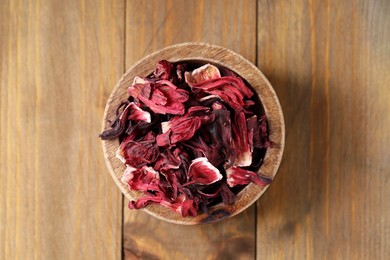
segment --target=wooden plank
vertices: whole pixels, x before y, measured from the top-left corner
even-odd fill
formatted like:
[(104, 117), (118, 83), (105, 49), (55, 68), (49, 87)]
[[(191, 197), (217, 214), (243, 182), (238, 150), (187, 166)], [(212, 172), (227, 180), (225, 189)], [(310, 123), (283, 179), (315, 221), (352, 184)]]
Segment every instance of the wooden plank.
[[(190, 41), (203, 41), (225, 46), (241, 54), (254, 63), (256, 55), (255, 46), (256, 23), (255, 2), (251, 1), (155, 1), (127, 1), (126, 26), (126, 68), (130, 67), (140, 58), (156, 50), (175, 43)], [(129, 211), (126, 200), (124, 215), (125, 220), (124, 229), (124, 249), (125, 259), (220, 259), (227, 254), (234, 259), (253, 259), (255, 252), (255, 212), (253, 207), (232, 219), (214, 225), (198, 226), (180, 226), (163, 222), (152, 217), (141, 211)]]
[(276, 1), (258, 0), (258, 58), (259, 66), (273, 85), (280, 98), (286, 121), (286, 148), (280, 171), (271, 187), (258, 203), (257, 234), (257, 259), (385, 259), (390, 255), (390, 204), (387, 200), (390, 196), (389, 184), (390, 176), (389, 164), (390, 92), (389, 86), (390, 50), (390, 1), (377, 1)]
[(122, 197), (105, 167), (100, 141), (97, 136), (100, 131), (104, 105), (113, 86), (123, 72), (124, 20), (124, 1), (71, 1), (2, 1), (0, 8), (0, 92), (0, 167), (1, 171), (0, 180), (0, 259), (119, 259), (121, 255), (121, 221)]

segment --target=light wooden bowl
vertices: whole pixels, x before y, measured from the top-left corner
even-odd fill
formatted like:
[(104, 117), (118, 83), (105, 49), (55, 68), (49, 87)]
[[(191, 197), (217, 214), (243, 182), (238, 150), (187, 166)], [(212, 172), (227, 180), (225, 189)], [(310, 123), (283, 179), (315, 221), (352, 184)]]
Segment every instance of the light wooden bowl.
[[(128, 98), (127, 89), (132, 83), (135, 76), (139, 76), (146, 77), (152, 73), (158, 61), (163, 60), (167, 60), (171, 62), (186, 61), (194, 60), (208, 62), (225, 67), (235, 72), (243, 78), (255, 89), (258, 94), (268, 120), (269, 128), (269, 137), (274, 146), (267, 149), (261, 169), (262, 174), (274, 178), (278, 169), (283, 154), (285, 133), (283, 114), (277, 97), (270, 83), (258, 68), (240, 55), (228, 49), (205, 43), (182, 43), (165, 48), (149, 55), (139, 61), (125, 73), (114, 88), (109, 98), (105, 108), (103, 119), (103, 130), (109, 129), (109, 120), (115, 119), (115, 112), (120, 103)], [(170, 209), (159, 205), (150, 205), (145, 208), (144, 211), (162, 220), (179, 224), (190, 225), (213, 222), (231, 217), (241, 212), (250, 206), (263, 194), (267, 187), (260, 187), (251, 183), (244, 188), (237, 196), (235, 201), (232, 205), (228, 206), (222, 203), (212, 206), (209, 210), (209, 214), (202, 214), (195, 217), (188, 217), (184, 218), (179, 214), (174, 212)], [(136, 199), (142, 195), (140, 192), (129, 190), (127, 186), (120, 181), (124, 170), (124, 166), (122, 162), (116, 158), (115, 154), (119, 146), (119, 140), (111, 140), (103, 141), (103, 149), (106, 162), (111, 175), (118, 186), (128, 200), (132, 200)]]

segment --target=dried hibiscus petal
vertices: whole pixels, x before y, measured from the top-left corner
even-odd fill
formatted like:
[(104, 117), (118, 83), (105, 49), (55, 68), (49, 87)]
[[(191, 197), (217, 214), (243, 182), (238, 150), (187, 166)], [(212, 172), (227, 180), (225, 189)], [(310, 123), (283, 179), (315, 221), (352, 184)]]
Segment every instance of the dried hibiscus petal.
[(222, 179), (223, 177), (219, 170), (214, 166), (210, 163), (206, 157), (199, 157), (201, 158), (194, 159), (189, 167), (188, 174), (188, 180), (189, 182), (185, 184), (187, 185), (191, 184), (208, 185), (214, 183)]
[(234, 202), (235, 198), (235, 194), (230, 190), (227, 184), (228, 183), (223, 183), (221, 187), (221, 194), (222, 200), (225, 204), (230, 205)]
[(128, 118), (129, 120), (142, 121), (149, 123), (151, 123), (151, 116), (149, 112), (143, 110), (133, 102), (130, 102), (128, 106), (129, 108), (129, 114)]
[(233, 164), (236, 166), (250, 166), (252, 162), (252, 152), (248, 136), (248, 132), (246, 124), (246, 119), (243, 110), (235, 112), (234, 119), (235, 123), (233, 127), (233, 142), (232, 146), (236, 156), (235, 160)]
[[(220, 144), (219, 149), (224, 155), (219, 157), (223, 157), (225, 161), (231, 162), (233, 160), (232, 155), (232, 127), (230, 117), (230, 111), (225, 108), (220, 102), (215, 102), (212, 104), (213, 112), (215, 119), (215, 123), (211, 125), (209, 129), (210, 133), (213, 138), (215, 143)], [(219, 165), (219, 163), (216, 164)]]
[(171, 72), (173, 69), (173, 64), (165, 60), (160, 60), (162, 61), (159, 61), (156, 68), (154, 72), (154, 76), (157, 78), (162, 79), (169, 79), (171, 76)]
[[(105, 131), (99, 135), (102, 140), (106, 140), (116, 138), (118, 137), (125, 131), (129, 113), (130, 111), (130, 107), (128, 106), (127, 105), (120, 115), (114, 122), (112, 125), (112, 128)], [(127, 103), (123, 103), (119, 106), (121, 106)], [(120, 108), (118, 108), (117, 113), (119, 109)]]
[(195, 216), (197, 215), (197, 207), (194, 200), (188, 199), (186, 201), (185, 199), (182, 203), (180, 210), (183, 217), (190, 216), (194, 217)]
[[(160, 156), (156, 162), (154, 166), (155, 169), (159, 171), (175, 169), (177, 169), (180, 167), (181, 163), (181, 161), (177, 153), (178, 152), (172, 152), (171, 150), (167, 150), (163, 153), (160, 153)], [(179, 150), (178, 147), (175, 151)]]
[[(178, 190), (181, 185), (180, 184), (178, 174), (179, 176), (178, 171), (174, 170), (162, 170), (161, 173), (166, 179), (166, 180), (169, 185), (168, 187), (172, 190), (171, 194), (169, 197), (172, 199), (176, 199), (178, 195)], [(167, 191), (166, 193), (168, 193)]]
[(118, 154), (122, 157), (126, 164), (130, 165), (134, 167), (141, 167), (148, 164), (156, 161), (159, 155), (159, 150), (154, 136), (151, 132), (145, 136), (142, 140), (133, 140), (129, 138), (123, 140), (122, 144), (120, 145)]
[(159, 177), (159, 173), (152, 168), (152, 167), (143, 166), (142, 168), (138, 169), (134, 168), (130, 166), (127, 166), (121, 180), (123, 183), (128, 184), (131, 189), (141, 191), (146, 191), (151, 190), (156, 191), (160, 189), (158, 189)]
[(249, 134), (249, 140), (251, 147), (258, 148), (267, 148), (271, 146), (271, 143), (268, 138), (267, 123), (266, 116), (263, 116), (258, 120), (256, 115), (253, 116), (247, 119), (247, 126)]
[(152, 203), (160, 203), (162, 202), (162, 198), (158, 196), (152, 195), (145, 195), (141, 197), (136, 201), (131, 201), (129, 202), (128, 207), (131, 209), (139, 209), (143, 208)]
[(245, 185), (251, 183), (249, 182), (253, 182), (262, 187), (263, 187), (270, 184), (272, 180), (268, 177), (264, 176), (262, 176), (254, 172), (237, 167), (234, 166), (226, 170), (227, 180), (227, 184), (231, 187), (233, 187), (237, 185)]
[(178, 64), (176, 67), (176, 75), (179, 82), (183, 81), (185, 70), (185, 66), (186, 68), (185, 64)]
[(221, 76), (219, 71), (218, 68), (210, 64), (206, 64), (190, 72), (185, 72), (185, 79), (187, 83), (191, 86), (193, 85), (191, 84), (196, 84), (201, 83), (208, 80), (220, 78)]
[[(201, 127), (201, 125), (211, 120), (211, 117), (204, 112), (209, 111), (209, 109), (204, 107), (191, 107), (185, 115), (181, 116), (176, 116), (169, 121), (162, 123), (162, 134), (157, 137), (157, 142), (159, 146), (165, 146), (188, 140), (192, 138), (197, 130)], [(199, 114), (203, 112), (204, 115), (196, 116), (194, 114)]]
[(261, 148), (267, 148), (272, 146), (272, 144), (270, 140), (269, 139), (268, 134), (267, 123), (267, 119), (265, 115), (264, 115), (260, 117), (259, 124), (259, 125), (260, 143), (258, 147)]
[(133, 84), (128, 89), (128, 93), (134, 98), (141, 101), (147, 106), (154, 112), (158, 114), (176, 114), (181, 115), (185, 113), (185, 108), (183, 103), (188, 100), (189, 96), (188, 91), (181, 89), (177, 88), (173, 83), (168, 80), (161, 80), (155, 81), (139, 78), (141, 77), (135, 77)]
[[(185, 145), (195, 156), (196, 157), (205, 157), (215, 166), (219, 166), (223, 165), (226, 160), (229, 160), (226, 156), (225, 150), (222, 143), (216, 142), (206, 142), (203, 138), (201, 134), (198, 134), (195, 136), (190, 140), (182, 144)], [(209, 131), (209, 129), (205, 130)]]
[(199, 83), (193, 84), (191, 86), (193, 90), (202, 91), (210, 94), (214, 96), (218, 96), (228, 104), (231, 108), (236, 109), (243, 108), (246, 104), (243, 98), (249, 98), (253, 96), (253, 93), (245, 84), (240, 78), (232, 76), (224, 76), (224, 77), (207, 80)]
[(184, 194), (181, 194), (174, 202), (162, 201), (161, 200), (161, 205), (168, 207), (180, 214), (184, 217), (191, 216), (193, 217), (197, 215), (197, 206), (194, 200), (192, 199), (187, 198)]

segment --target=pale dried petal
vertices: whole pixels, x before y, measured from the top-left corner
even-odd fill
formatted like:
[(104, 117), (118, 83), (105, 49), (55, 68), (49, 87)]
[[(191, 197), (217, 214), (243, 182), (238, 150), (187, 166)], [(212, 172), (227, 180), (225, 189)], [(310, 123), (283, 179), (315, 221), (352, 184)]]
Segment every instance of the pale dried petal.
[(129, 185), (129, 181), (134, 178), (134, 174), (133, 174), (137, 169), (129, 165), (126, 165), (126, 168), (123, 174), (121, 179), (122, 183), (127, 184), (125, 185)]
[(220, 78), (221, 76), (218, 68), (210, 64), (206, 64), (196, 69), (190, 73), (191, 72), (185, 72), (185, 81), (190, 85), (199, 83), (212, 79)]
[(170, 128), (170, 121), (165, 121), (167, 122), (163, 122), (161, 123), (162, 133), (166, 133)]
[(133, 102), (130, 102), (128, 106), (130, 107), (129, 115), (128, 119), (133, 120), (143, 121), (149, 123), (151, 123), (151, 116), (149, 112), (143, 110), (137, 105)]
[(223, 177), (219, 170), (214, 166), (210, 163), (206, 157), (199, 157), (201, 158), (194, 159), (191, 164), (188, 171), (189, 182), (192, 184), (192, 183), (196, 184), (207, 185), (214, 183), (222, 179)]

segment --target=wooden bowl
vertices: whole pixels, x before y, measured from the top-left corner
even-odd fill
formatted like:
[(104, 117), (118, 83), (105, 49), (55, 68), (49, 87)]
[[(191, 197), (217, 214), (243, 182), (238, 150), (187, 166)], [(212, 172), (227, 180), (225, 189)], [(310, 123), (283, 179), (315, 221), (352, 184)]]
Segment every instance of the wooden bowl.
[[(211, 63), (228, 68), (242, 77), (255, 89), (258, 94), (268, 120), (269, 128), (269, 137), (274, 146), (267, 149), (261, 169), (262, 174), (274, 178), (278, 169), (282, 156), (284, 145), (285, 132), (283, 114), (277, 97), (270, 83), (258, 68), (240, 55), (228, 49), (205, 43), (182, 43), (165, 48), (149, 55), (139, 61), (125, 73), (114, 88), (109, 98), (105, 108), (103, 119), (103, 130), (109, 129), (109, 120), (115, 119), (115, 112), (120, 103), (128, 98), (127, 89), (132, 83), (135, 76), (139, 76), (146, 77), (152, 73), (158, 61), (165, 60), (172, 62), (197, 60)], [(183, 217), (170, 209), (159, 205), (149, 205), (143, 210), (152, 215), (162, 220), (179, 224), (190, 225), (213, 222), (231, 217), (241, 212), (250, 206), (263, 194), (267, 187), (260, 187), (251, 183), (238, 193), (235, 201), (232, 205), (228, 206), (222, 203), (212, 206), (209, 210), (209, 214), (201, 214), (195, 217)], [(125, 168), (122, 162), (116, 158), (115, 154), (119, 146), (119, 141), (116, 139), (103, 141), (103, 149), (106, 162), (111, 175), (116, 183), (127, 199), (134, 200), (141, 196), (142, 193), (130, 190), (127, 186), (121, 182), (121, 177)]]

